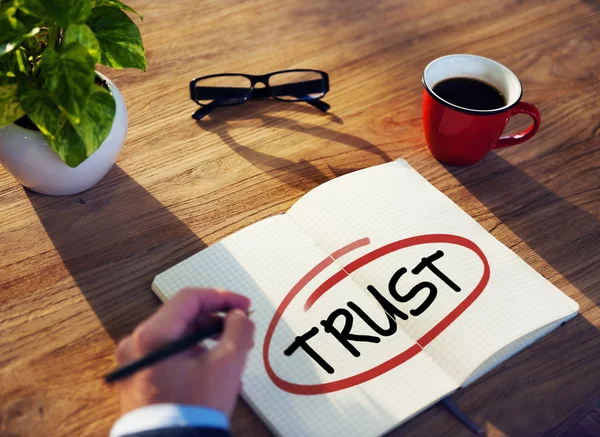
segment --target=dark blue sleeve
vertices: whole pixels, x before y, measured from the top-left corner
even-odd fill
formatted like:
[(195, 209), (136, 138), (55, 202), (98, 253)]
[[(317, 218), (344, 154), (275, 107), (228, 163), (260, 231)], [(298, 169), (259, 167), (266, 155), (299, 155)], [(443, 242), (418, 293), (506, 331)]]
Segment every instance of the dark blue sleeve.
[(173, 427), (171, 428), (165, 428), (143, 431), (138, 433), (128, 434), (122, 437), (232, 437), (228, 430), (219, 428), (197, 427)]

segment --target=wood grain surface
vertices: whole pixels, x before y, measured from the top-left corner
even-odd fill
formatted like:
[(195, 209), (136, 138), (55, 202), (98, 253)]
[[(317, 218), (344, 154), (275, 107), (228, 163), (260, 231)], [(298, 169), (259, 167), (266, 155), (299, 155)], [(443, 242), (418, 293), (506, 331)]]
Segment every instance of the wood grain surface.
[[(79, 195), (53, 199), (24, 189), (4, 170), (0, 168), (0, 437), (43, 436), (105, 436), (119, 413), (115, 391), (103, 384), (100, 377), (112, 367), (115, 343), (160, 306), (149, 285), (156, 274), (244, 226), (288, 209), (303, 193), (335, 176), (402, 157), (531, 266), (580, 304), (581, 315), (530, 347), (456, 395), (456, 402), (492, 436), (599, 435), (600, 371), (600, 5), (599, 0), (555, 0), (323, 1), (129, 0), (145, 17), (140, 27), (148, 56), (148, 72), (104, 70), (123, 92), (130, 114), (128, 138), (115, 166), (96, 187)], [(491, 57), (513, 69), (524, 85), (524, 100), (539, 106), (543, 124), (537, 136), (527, 144), (489, 154), (481, 163), (467, 169), (442, 166), (427, 152), (421, 127), (421, 72), (430, 60), (449, 53), (471, 53)], [(308, 105), (263, 101), (217, 110), (197, 124), (190, 117), (196, 106), (188, 97), (188, 81), (195, 76), (223, 72), (263, 73), (293, 67), (318, 68), (331, 74), (330, 113), (325, 115)], [(391, 434), (413, 436), (470, 436), (469, 432), (441, 407), (433, 407)], [(262, 423), (241, 400), (231, 422), (238, 436), (270, 435)], [(510, 122), (509, 131), (528, 123), (524, 115)]]

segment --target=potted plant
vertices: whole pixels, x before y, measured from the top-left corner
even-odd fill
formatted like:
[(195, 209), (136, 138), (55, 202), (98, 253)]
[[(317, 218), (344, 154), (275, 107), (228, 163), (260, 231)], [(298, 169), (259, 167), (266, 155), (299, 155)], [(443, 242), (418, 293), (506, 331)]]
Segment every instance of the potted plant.
[(118, 0), (0, 0), (0, 163), (23, 185), (42, 194), (65, 195), (84, 191), (97, 183), (110, 169), (122, 147), (127, 129), (127, 112), (122, 96), (116, 86), (106, 77), (94, 69), (97, 63), (116, 68), (137, 68), (145, 71), (146, 65), (144, 49), (138, 28), (124, 11), (136, 12)]

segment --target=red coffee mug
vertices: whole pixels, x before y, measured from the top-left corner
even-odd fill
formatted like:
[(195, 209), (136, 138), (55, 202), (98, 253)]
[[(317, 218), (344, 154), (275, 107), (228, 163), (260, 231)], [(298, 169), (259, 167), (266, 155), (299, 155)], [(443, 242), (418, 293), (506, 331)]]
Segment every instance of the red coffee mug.
[[(535, 106), (520, 101), (522, 94), (522, 86), (516, 75), (504, 65), (490, 59), (473, 55), (459, 54), (441, 57), (428, 64), (423, 73), (422, 115), (426, 140), (430, 151), (438, 160), (451, 165), (464, 166), (473, 164), (481, 160), (489, 150), (520, 144), (532, 138), (538, 130), (541, 122), (539, 110)], [(459, 77), (476, 79), (492, 85), (502, 93), (506, 101), (506, 105), (498, 109), (486, 110), (476, 110), (455, 105), (443, 99), (433, 92), (435, 85), (444, 80)], [(510, 117), (521, 112), (532, 117), (533, 123), (524, 131), (508, 136), (501, 135)]]

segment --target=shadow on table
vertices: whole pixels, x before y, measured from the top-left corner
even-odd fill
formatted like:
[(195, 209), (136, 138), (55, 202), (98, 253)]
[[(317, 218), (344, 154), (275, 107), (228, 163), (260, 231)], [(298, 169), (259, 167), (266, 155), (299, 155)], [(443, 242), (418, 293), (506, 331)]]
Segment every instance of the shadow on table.
[[(495, 153), (491, 153), (478, 165), (468, 168), (446, 167), (455, 177), (518, 237), (597, 306), (600, 300), (597, 264), (600, 254), (600, 222), (592, 215), (549, 189)], [(461, 394), (458, 399), (466, 402), (481, 395), (492, 387), (498, 387), (498, 399), (505, 397), (496, 412), (492, 407), (487, 419), (496, 428), (509, 435), (521, 435), (529, 429), (527, 425), (542, 427), (549, 418), (560, 421), (566, 417), (555, 417), (566, 412), (567, 406), (580, 406), (598, 388), (598, 384), (584, 374), (587, 367), (593, 375), (596, 364), (592, 352), (579, 345), (593, 343), (592, 339), (597, 337), (598, 329), (584, 317), (577, 317), (499, 367)], [(577, 381), (565, 370), (579, 368)], [(545, 400), (542, 414), (539, 395)], [(572, 346), (579, 346), (576, 355), (572, 351)], [(527, 418), (529, 412), (537, 412)], [(526, 391), (531, 395), (522, 396)]]
[[(293, 188), (305, 191), (326, 182), (329, 178), (312, 163), (300, 157), (297, 161), (270, 155), (244, 145), (234, 139), (230, 132), (233, 127), (230, 121), (259, 120), (263, 123), (260, 128), (274, 130), (276, 136), (279, 130), (299, 132), (368, 152), (379, 156), (383, 162), (393, 161), (387, 154), (376, 146), (365, 140), (356, 136), (336, 131), (325, 127), (298, 121), (279, 115), (273, 115), (274, 112), (292, 111), (298, 113), (309, 113), (317, 117), (325, 117), (338, 124), (343, 124), (342, 120), (332, 113), (321, 113), (314, 108), (303, 104), (292, 104), (266, 100), (264, 101), (250, 101), (243, 105), (215, 109), (204, 119), (197, 121), (198, 126), (205, 130), (218, 135), (224, 143), (254, 166)], [(343, 169), (329, 166), (330, 170), (337, 176), (347, 173), (356, 169)]]
[(518, 168), (494, 153), (490, 153), (481, 163), (469, 168), (446, 167), (456, 178), (517, 236), (596, 305), (600, 304), (600, 294), (594, 294), (600, 284), (597, 270), (594, 266), (600, 254), (600, 222), (595, 217), (544, 186)]
[[(477, 423), (504, 435), (541, 435), (552, 426), (551, 436), (570, 436), (574, 434), (552, 432), (563, 424), (569, 426), (571, 419), (568, 415), (596, 396), (600, 387), (597, 369), (598, 328), (584, 317), (578, 316), (531, 345), (490, 372), (468, 387), (452, 395), (459, 407)], [(594, 265), (600, 254), (600, 224), (595, 217), (552, 191), (518, 168), (494, 153), (490, 153), (480, 164), (465, 168), (445, 166), (455, 177), (517, 236), (597, 306), (599, 301), (600, 278)], [(389, 436), (419, 436), (435, 422), (437, 428), (430, 435), (474, 436), (441, 405), (436, 405), (391, 432)]]
[[(154, 276), (207, 246), (200, 238), (146, 190), (116, 165), (106, 177), (95, 187), (81, 194), (63, 197), (48, 197), (26, 190), (32, 205), (61, 258), (96, 316), (115, 342), (131, 332), (133, 328), (157, 309), (161, 303), (150, 288)], [(230, 269), (221, 284), (212, 284), (218, 287), (234, 289), (251, 296), (257, 318), (268, 322), (275, 312), (272, 301), (259, 291), (259, 287), (223, 246), (218, 246), (220, 258)], [(246, 402), (240, 402), (233, 415), (232, 429), (237, 432), (262, 430), (262, 436), (269, 433), (257, 416), (251, 413)], [(294, 396), (280, 396), (278, 407), (291, 412), (297, 405)], [(309, 417), (296, 414), (287, 418), (289, 429), (299, 429)], [(277, 331), (291, 342), (296, 338), (285, 322), (280, 322)], [(338, 409), (326, 398), (322, 398), (319, 406), (332, 416)], [(262, 366), (262, 351), (257, 346), (252, 353), (254, 370)], [(305, 368), (308, 380), (318, 380), (311, 368)], [(278, 390), (270, 381), (261, 380), (260, 384)], [(351, 410), (344, 415), (357, 415), (362, 412)], [(281, 357), (285, 358), (281, 349)]]
[(158, 308), (160, 302), (150, 288), (154, 276), (205, 247), (201, 239), (153, 196), (120, 168), (115, 165), (100, 183), (88, 191), (76, 195), (61, 197), (49, 197), (25, 190), (36, 213), (68, 270), (85, 298), (108, 333), (115, 342), (129, 333), (135, 326)]

